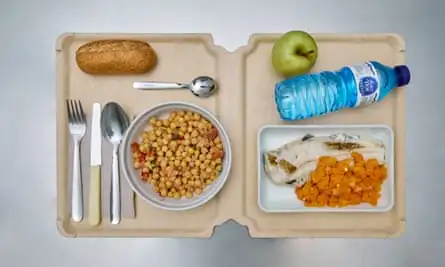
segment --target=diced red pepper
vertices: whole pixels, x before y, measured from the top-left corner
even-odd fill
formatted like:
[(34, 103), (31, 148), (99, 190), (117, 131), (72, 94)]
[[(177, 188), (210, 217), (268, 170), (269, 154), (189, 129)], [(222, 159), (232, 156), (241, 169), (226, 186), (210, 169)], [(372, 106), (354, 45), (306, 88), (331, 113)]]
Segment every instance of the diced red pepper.
[(221, 160), (224, 156), (224, 152), (219, 150), (217, 151), (215, 151), (212, 156), (213, 156), (213, 159), (216, 159), (221, 158)]
[(137, 142), (133, 142), (131, 145), (131, 149), (132, 153), (139, 152), (140, 152), (139, 148), (139, 144)]
[(145, 162), (146, 158), (146, 154), (145, 153), (141, 153), (139, 156), (138, 161), (141, 163)]
[(146, 178), (150, 177), (149, 176), (149, 172), (141, 172), (141, 177)]
[(207, 138), (210, 140), (213, 140), (218, 136), (218, 132), (216, 128), (213, 128), (209, 130), (207, 134)]

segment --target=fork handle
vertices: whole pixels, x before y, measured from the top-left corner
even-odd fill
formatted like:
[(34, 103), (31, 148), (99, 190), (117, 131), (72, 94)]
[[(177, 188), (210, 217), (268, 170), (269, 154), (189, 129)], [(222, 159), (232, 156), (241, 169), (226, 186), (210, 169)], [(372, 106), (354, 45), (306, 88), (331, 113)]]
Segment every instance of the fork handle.
[(78, 222), (82, 221), (83, 217), (83, 213), (82, 182), (80, 166), (80, 142), (76, 141), (74, 144), (73, 167), (72, 191), (72, 199), (71, 203), (72, 217), (73, 221)]

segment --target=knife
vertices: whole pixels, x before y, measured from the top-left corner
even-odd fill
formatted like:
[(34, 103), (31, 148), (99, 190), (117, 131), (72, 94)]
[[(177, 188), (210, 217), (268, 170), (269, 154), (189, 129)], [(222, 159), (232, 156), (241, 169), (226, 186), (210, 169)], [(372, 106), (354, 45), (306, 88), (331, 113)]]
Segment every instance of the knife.
[(93, 103), (92, 123), (91, 130), (90, 165), (90, 181), (89, 204), (89, 223), (94, 226), (99, 225), (101, 220), (101, 167), (102, 163), (101, 154), (101, 143), (102, 139), (101, 134), (101, 128), (100, 124), (101, 118), (101, 103)]

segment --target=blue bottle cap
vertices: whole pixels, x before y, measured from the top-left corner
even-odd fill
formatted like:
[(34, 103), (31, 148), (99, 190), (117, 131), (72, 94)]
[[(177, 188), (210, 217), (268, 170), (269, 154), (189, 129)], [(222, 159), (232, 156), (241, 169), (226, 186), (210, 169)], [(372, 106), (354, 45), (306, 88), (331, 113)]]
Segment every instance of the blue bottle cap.
[(397, 84), (399, 87), (407, 85), (410, 81), (410, 73), (409, 68), (405, 65), (398, 65), (400, 66), (395, 66), (394, 68), (397, 78)]

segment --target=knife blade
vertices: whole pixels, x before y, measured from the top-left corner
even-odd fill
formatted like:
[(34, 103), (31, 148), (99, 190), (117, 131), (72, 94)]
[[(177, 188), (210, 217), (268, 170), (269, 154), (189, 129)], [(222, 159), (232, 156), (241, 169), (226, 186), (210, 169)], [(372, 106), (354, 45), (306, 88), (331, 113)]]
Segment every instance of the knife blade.
[(101, 121), (101, 103), (93, 103), (93, 109), (92, 116), (90, 154), (90, 181), (89, 204), (89, 223), (94, 226), (99, 225), (101, 220), (101, 180), (102, 150)]

